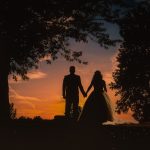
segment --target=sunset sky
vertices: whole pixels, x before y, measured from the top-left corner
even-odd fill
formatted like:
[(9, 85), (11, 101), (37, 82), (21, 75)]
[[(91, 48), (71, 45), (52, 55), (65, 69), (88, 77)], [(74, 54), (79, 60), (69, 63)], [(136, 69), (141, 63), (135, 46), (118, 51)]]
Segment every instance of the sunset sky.
[[(47, 119), (52, 119), (56, 115), (64, 115), (65, 101), (62, 97), (62, 83), (64, 76), (69, 73), (69, 67), (73, 64), (76, 68), (76, 74), (80, 75), (83, 86), (85, 90), (86, 90), (91, 81), (93, 74), (95, 70), (99, 70), (102, 72), (104, 80), (106, 81), (107, 86), (112, 80), (112, 72), (114, 69), (116, 64), (115, 59), (119, 45), (110, 48), (106, 50), (98, 45), (97, 43), (90, 41), (87, 43), (77, 43), (71, 40), (70, 45), (71, 48), (78, 51), (82, 50), (83, 54), (82, 59), (88, 61), (88, 65), (83, 65), (76, 62), (71, 63), (66, 61), (61, 57), (50, 65), (47, 65), (44, 60), (40, 62), (38, 70), (31, 70), (28, 74), (31, 80), (27, 81), (23, 81), (19, 79), (18, 82), (12, 80), (11, 75), (9, 80), (10, 86), (10, 101), (14, 103), (17, 110), (17, 117), (24, 116), (29, 117), (40, 116)], [(134, 120), (131, 116), (130, 112), (124, 115), (119, 115), (115, 114), (114, 116), (116, 121), (121, 122), (134, 122)], [(117, 25), (107, 25), (109, 34), (110, 33), (113, 38), (119, 38), (119, 31)], [(108, 94), (110, 97), (113, 108), (115, 108), (115, 103), (117, 99), (114, 95), (114, 91), (110, 90), (108, 86)], [(86, 100), (81, 94), (80, 97), (80, 104), (82, 107)]]

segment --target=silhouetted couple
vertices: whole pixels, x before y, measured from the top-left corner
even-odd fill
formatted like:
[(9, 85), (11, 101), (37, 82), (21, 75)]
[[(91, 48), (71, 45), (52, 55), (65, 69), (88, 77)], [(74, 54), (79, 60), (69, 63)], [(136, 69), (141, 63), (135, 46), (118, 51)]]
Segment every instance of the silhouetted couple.
[[(65, 114), (66, 118), (73, 118), (76, 120), (78, 119), (79, 122), (85, 122), (98, 123), (102, 123), (108, 121), (112, 121), (113, 117), (112, 118), (112, 113), (110, 105), (108, 101), (106, 93), (107, 91), (105, 82), (102, 78), (101, 72), (100, 71), (96, 71), (91, 82), (91, 83), (86, 92), (85, 92), (81, 83), (81, 81), (80, 76), (76, 75), (75, 72), (75, 68), (76, 67), (72, 66), (70, 68), (70, 74), (65, 76), (63, 82), (63, 98), (66, 99)], [(86, 97), (88, 93), (93, 86), (94, 88), (94, 90), (93, 91), (87, 99), (84, 105), (82, 112), (80, 114), (79, 107), (79, 88), (84, 97)]]

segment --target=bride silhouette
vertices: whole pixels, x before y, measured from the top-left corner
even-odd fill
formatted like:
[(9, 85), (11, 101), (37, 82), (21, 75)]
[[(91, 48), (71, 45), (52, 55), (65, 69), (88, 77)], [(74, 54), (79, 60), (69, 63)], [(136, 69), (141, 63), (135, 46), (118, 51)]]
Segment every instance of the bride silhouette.
[(90, 85), (87, 90), (86, 94), (88, 94), (88, 93), (93, 86), (94, 88), (94, 90), (93, 91), (87, 99), (85, 103), (82, 111), (79, 117), (79, 119), (78, 121), (82, 123), (82, 122), (97, 123), (102, 123), (108, 121), (113, 121), (112, 111), (111, 108), (110, 104), (109, 99), (106, 93), (107, 91), (106, 85), (104, 79), (103, 81), (102, 75), (100, 71), (96, 71), (94, 75)]

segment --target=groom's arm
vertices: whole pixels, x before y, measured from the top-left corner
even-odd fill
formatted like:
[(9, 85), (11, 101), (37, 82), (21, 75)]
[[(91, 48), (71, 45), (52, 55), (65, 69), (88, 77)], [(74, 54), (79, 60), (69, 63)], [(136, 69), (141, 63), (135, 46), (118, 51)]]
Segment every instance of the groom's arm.
[(63, 82), (62, 91), (62, 95), (65, 100), (66, 96), (66, 77), (64, 77)]

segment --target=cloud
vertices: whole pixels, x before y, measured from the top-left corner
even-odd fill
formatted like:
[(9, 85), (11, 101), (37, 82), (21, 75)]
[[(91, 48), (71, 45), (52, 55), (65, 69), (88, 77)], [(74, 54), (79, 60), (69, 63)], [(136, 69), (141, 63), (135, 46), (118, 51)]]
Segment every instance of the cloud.
[(38, 102), (42, 101), (38, 98), (34, 97), (23, 96), (19, 94), (10, 86), (9, 89), (10, 101), (14, 103), (15, 103), (15, 104), (19, 109), (22, 108), (35, 109), (35, 108), (34, 102)]
[(65, 102), (64, 100), (59, 97), (61, 96), (56, 96), (55, 102), (53, 99), (51, 101), (47, 99), (41, 99), (36, 97), (24, 96), (18, 93), (15, 89), (10, 86), (9, 89), (10, 101), (14, 103), (17, 110), (17, 117), (23, 116), (30, 117), (32, 118), (36, 116), (40, 116), (44, 118), (51, 118), (51, 119), (57, 114), (62, 114), (64, 111), (64, 106)]
[(41, 79), (46, 77), (48, 75), (46, 73), (39, 71), (33, 71), (31, 72), (30, 72), (27, 74), (30, 79)]
[[(39, 70), (32, 70), (34, 71), (30, 71), (27, 75), (28, 76), (30, 80), (36, 80), (34, 79), (38, 80), (36, 79), (42, 79), (47, 77), (47, 74)], [(20, 76), (17, 76), (17, 80), (18, 78), (17, 82), (15, 81), (14, 80), (10, 74), (9, 81), (9, 83), (13, 84), (25, 82), (26, 81), (22, 80)]]

